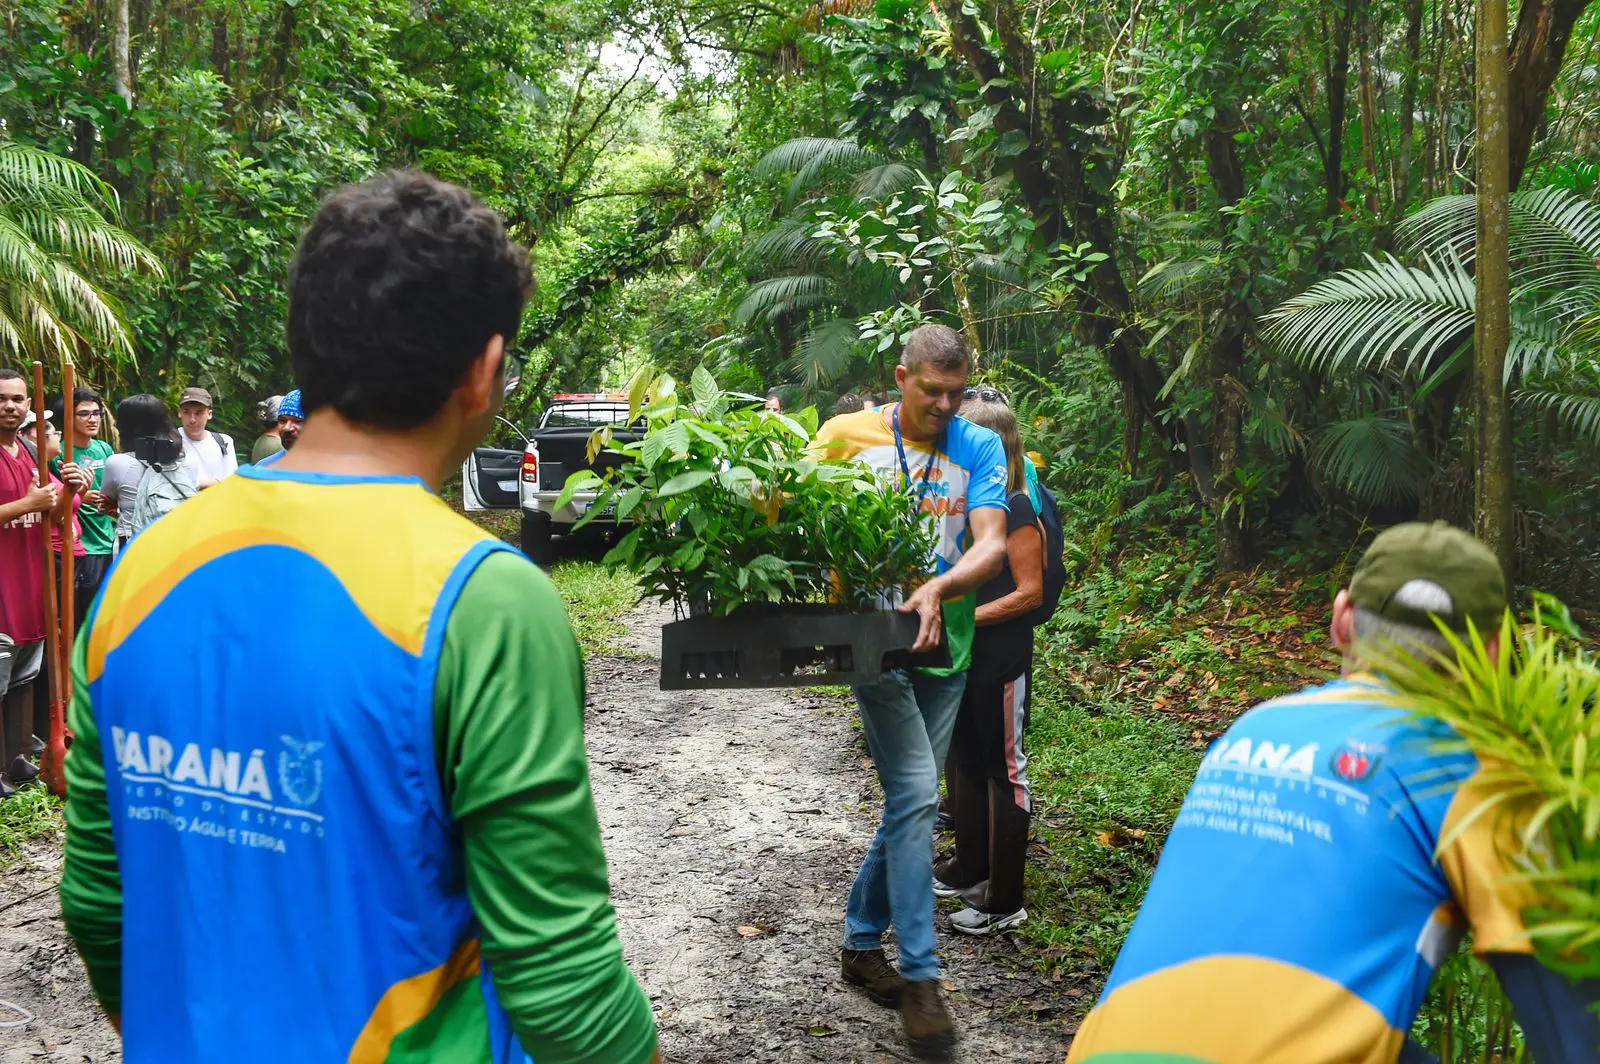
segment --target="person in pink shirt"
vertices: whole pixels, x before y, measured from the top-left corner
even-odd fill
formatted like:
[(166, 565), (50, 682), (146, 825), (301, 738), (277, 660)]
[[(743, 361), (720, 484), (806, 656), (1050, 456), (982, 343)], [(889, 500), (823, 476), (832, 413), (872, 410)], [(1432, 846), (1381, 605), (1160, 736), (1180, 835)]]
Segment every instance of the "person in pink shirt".
[[(42, 534), (49, 522), (65, 514), (69, 501), (58, 485), (39, 486), (34, 453), (22, 430), (30, 416), (28, 391), (24, 378), (14, 370), (0, 368), (0, 772), (0, 799), (38, 774), (32, 757), (36, 715), (33, 685), (45, 658), (44, 581), (40, 555)], [(81, 483), (84, 475), (75, 465), (65, 465), (61, 475), (70, 482)]]

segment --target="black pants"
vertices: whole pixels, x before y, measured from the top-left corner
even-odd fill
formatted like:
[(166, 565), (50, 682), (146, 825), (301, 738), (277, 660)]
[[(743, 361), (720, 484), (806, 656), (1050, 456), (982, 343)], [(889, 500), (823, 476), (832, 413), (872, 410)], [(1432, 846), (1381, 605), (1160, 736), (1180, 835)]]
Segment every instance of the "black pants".
[(7, 772), (17, 755), (28, 755), (31, 751), (30, 735), (37, 716), (36, 692), (43, 687), (44, 643), (37, 642), (8, 648), (5, 682), (0, 684), (0, 772)]
[(112, 562), (112, 554), (88, 554), (75, 560), (75, 611), (74, 628), (80, 632), (95, 597), (103, 583)]
[(1031, 811), (1023, 738), (1031, 696), (1031, 659), (1019, 675), (1006, 679), (970, 672), (945, 765), (951, 817), (954, 823), (956, 855), (936, 872), (940, 881), (962, 889), (988, 881), (987, 901), (978, 908), (991, 913), (1011, 913), (1023, 907), (1023, 886)]

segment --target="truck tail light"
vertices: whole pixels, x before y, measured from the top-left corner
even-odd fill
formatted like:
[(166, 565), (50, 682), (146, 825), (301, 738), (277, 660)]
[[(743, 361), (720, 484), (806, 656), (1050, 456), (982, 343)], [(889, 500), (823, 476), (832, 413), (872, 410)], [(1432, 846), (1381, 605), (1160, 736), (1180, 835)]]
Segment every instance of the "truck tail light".
[(523, 483), (537, 485), (538, 479), (538, 467), (539, 461), (537, 452), (530, 449), (524, 452), (521, 473), (521, 479)]

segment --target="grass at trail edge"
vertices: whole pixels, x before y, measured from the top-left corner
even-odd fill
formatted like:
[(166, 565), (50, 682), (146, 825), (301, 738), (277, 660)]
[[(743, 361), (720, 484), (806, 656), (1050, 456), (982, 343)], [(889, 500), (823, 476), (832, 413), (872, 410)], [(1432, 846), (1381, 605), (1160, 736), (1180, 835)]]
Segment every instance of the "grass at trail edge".
[(614, 573), (598, 562), (572, 560), (558, 563), (550, 573), (567, 611), (569, 619), (585, 657), (619, 653), (620, 648), (614, 640), (627, 630), (620, 620), (632, 610), (637, 600), (637, 588), (632, 577), (624, 573)]
[(24, 847), (32, 839), (59, 834), (63, 829), (62, 802), (53, 796), (40, 784), (32, 784), (20, 789), (9, 798), (0, 800), (0, 870), (8, 868), (19, 856)]

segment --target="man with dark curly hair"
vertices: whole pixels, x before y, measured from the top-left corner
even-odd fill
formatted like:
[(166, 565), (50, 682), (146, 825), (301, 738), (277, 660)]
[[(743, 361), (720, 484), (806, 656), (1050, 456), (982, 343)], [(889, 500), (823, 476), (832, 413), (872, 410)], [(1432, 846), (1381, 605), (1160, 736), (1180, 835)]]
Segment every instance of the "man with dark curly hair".
[[(651, 1007), (622, 959), (582, 740), (584, 681), (579, 651), (551, 582), (525, 558), (455, 514), (434, 494), (490, 427), (503, 398), (506, 340), (515, 336), (531, 280), (525, 251), (508, 240), (499, 218), (461, 188), (404, 170), (332, 193), (304, 233), (290, 272), (289, 345), (306, 419), (298, 445), (271, 466), (248, 466), (151, 526), (122, 555), (76, 648), (71, 722), (78, 737), (65, 764), (72, 794), (61, 906), (101, 1004), (121, 1025), (128, 1064), (307, 1060), (642, 1064), (657, 1058)], [(257, 604), (269, 597), (298, 603), (296, 623), (259, 639)]]

